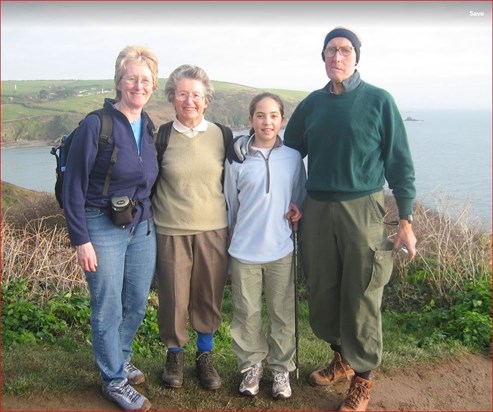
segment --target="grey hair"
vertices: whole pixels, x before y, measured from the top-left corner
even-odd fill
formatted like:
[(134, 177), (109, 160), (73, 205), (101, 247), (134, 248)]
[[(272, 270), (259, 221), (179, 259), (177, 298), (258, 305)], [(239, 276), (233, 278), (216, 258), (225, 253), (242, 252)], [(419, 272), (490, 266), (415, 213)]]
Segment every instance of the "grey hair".
[(173, 103), (174, 98), (178, 81), (185, 78), (197, 80), (201, 81), (205, 88), (205, 100), (208, 105), (213, 99), (214, 89), (213, 85), (206, 72), (200, 67), (192, 65), (184, 64), (175, 69), (170, 75), (165, 85), (164, 91), (167, 98), (170, 103)]

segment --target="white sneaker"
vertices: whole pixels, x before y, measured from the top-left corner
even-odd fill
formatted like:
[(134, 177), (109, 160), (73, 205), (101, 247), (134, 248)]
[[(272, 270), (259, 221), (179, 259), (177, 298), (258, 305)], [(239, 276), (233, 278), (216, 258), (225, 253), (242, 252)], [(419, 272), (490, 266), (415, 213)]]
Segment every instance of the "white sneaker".
[(254, 396), (258, 394), (259, 390), (259, 385), (261, 377), (263, 372), (263, 368), (261, 363), (258, 363), (247, 369), (244, 373), (243, 379), (239, 387), (239, 392), (244, 395), (250, 396)]
[(292, 393), (289, 378), (289, 372), (281, 372), (273, 371), (273, 377), (272, 396), (276, 399), (286, 399), (290, 397)]
[(102, 391), (105, 396), (116, 403), (124, 410), (142, 410), (146, 411), (151, 408), (151, 404), (149, 400), (144, 396), (137, 391), (129, 384), (125, 383), (124, 385), (114, 387), (102, 385)]
[(145, 377), (142, 371), (135, 367), (132, 363), (128, 362), (127, 361), (124, 365), (124, 369), (127, 374), (127, 378), (129, 383), (132, 385), (138, 385), (144, 382), (145, 381)]

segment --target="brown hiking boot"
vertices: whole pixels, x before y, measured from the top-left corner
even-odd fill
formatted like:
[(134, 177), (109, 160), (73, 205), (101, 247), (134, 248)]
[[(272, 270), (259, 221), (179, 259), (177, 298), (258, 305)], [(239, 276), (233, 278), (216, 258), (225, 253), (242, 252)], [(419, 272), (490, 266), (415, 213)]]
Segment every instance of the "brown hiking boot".
[(354, 376), (349, 389), (344, 400), (339, 408), (339, 411), (366, 411), (367, 406), (370, 398), (370, 391), (372, 387), (372, 382), (358, 376)]
[(334, 357), (327, 367), (319, 369), (311, 373), (308, 378), (309, 383), (314, 386), (329, 386), (333, 384), (339, 380), (343, 378), (349, 379), (354, 376), (354, 370), (350, 366), (342, 357), (338, 352), (334, 352)]
[(212, 352), (197, 352), (196, 357), (196, 367), (197, 373), (201, 386), (205, 389), (211, 390), (215, 390), (220, 388), (222, 383), (221, 379), (216, 370), (212, 364)]
[(162, 375), (162, 379), (165, 386), (172, 388), (181, 388), (183, 384), (184, 351), (174, 352), (168, 351), (166, 361)]

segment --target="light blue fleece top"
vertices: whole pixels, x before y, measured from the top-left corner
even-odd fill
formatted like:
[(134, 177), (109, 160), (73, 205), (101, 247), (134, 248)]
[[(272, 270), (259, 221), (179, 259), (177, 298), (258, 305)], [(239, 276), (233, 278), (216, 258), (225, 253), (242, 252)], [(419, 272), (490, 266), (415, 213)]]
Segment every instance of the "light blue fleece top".
[(265, 263), (275, 261), (288, 255), (293, 249), (290, 226), (285, 216), (289, 209), (289, 203), (294, 202), (301, 210), (301, 204), (306, 194), (305, 188), (306, 172), (301, 156), (298, 151), (283, 145), (282, 140), (278, 137), (275, 145), (266, 159), (261, 152), (251, 148), (252, 137), (248, 144), (249, 150), (243, 163), (233, 162), (231, 165), (227, 159), (225, 165), (225, 173), (224, 192), (228, 209), (228, 221), (230, 232), (230, 243), (228, 251), (230, 255), (244, 263)]

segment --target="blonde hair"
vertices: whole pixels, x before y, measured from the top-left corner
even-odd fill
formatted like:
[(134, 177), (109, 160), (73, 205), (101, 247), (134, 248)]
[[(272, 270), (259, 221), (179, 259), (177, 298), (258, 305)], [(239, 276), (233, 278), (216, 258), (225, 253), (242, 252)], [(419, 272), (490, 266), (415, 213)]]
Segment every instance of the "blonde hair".
[(121, 51), (116, 59), (114, 81), (116, 88), (116, 100), (121, 100), (121, 93), (117, 87), (122, 78), (125, 73), (127, 66), (131, 61), (139, 64), (146, 64), (151, 72), (153, 84), (153, 92), (158, 88), (158, 59), (155, 53), (148, 48), (143, 46), (127, 46)]

